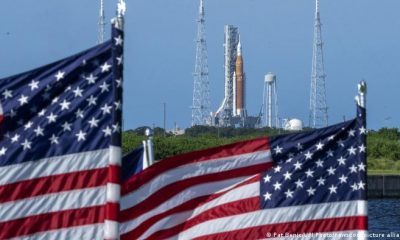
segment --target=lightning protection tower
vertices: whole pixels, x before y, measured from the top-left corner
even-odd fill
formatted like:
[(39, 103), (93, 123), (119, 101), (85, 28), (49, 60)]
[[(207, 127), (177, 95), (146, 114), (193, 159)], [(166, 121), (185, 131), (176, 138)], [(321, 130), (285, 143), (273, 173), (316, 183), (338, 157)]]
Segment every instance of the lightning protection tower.
[(311, 82), (310, 103), (310, 107), (309, 126), (315, 128), (324, 127), (328, 125), (328, 116), (326, 96), (325, 79), (326, 77), (324, 67), (323, 42), (322, 40), (320, 15), (319, 0), (316, 0), (315, 24), (314, 29), (314, 35), (313, 50)]
[(276, 75), (272, 74), (273, 73), (268, 73), (265, 77), (264, 83), (263, 100), (262, 119), (264, 123), (264, 126), (270, 127), (274, 127), (278, 128), (279, 126), (278, 112), (277, 93), (276, 79)]
[(98, 26), (99, 24), (99, 30), (98, 43), (102, 43), (104, 42), (105, 32), (105, 24), (106, 26), (105, 18), (104, 1), (105, 0), (100, 0), (100, 10)]
[(206, 40), (205, 35), (205, 20), (204, 1), (200, 0), (199, 15), (197, 22), (198, 26), (196, 44), (196, 58), (194, 76), (193, 96), (192, 115), (192, 119), (191, 126), (200, 125), (207, 125), (211, 106), (210, 95), (210, 89), (208, 75), (207, 50)]

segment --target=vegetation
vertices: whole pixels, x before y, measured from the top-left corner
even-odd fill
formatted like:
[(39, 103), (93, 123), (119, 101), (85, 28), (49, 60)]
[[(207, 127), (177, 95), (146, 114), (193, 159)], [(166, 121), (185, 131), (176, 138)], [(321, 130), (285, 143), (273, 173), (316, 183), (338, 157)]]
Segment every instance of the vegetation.
[[(270, 136), (287, 133), (281, 129), (269, 128), (256, 129), (244, 128), (221, 128), (202, 126), (197, 126), (187, 129), (185, 135), (177, 136), (170, 134), (165, 134), (163, 128), (156, 128), (154, 132), (154, 146), (156, 159), (161, 159), (178, 154), (207, 148), (231, 143), (243, 140), (255, 138), (263, 136)], [(371, 174), (387, 174), (400, 173), (400, 134), (399, 129), (393, 128), (383, 128), (378, 131), (370, 131), (367, 136), (368, 160), (368, 168)], [(144, 134), (146, 127), (141, 127), (134, 130), (124, 131), (123, 138), (123, 148), (124, 152), (128, 152), (141, 144), (142, 140), (146, 138)]]

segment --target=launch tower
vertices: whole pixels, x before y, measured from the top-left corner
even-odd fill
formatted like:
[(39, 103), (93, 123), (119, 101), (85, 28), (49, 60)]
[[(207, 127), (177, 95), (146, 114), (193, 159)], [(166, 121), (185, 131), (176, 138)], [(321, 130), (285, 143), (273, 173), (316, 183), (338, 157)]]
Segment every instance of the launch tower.
[(238, 28), (231, 25), (226, 25), (224, 31), (225, 35), (224, 48), (224, 99), (216, 113), (218, 119), (218, 126), (231, 126), (234, 124), (232, 120), (234, 108), (233, 104), (234, 96), (233, 87), (234, 83), (234, 74), (236, 66), (237, 52), (237, 48), (239, 41), (239, 35)]
[(197, 22), (198, 23), (198, 27), (196, 43), (196, 58), (194, 76), (193, 96), (192, 111), (192, 117), (191, 124), (192, 126), (199, 125), (205, 125), (209, 123), (209, 115), (211, 106), (210, 93), (210, 89), (208, 75), (207, 48), (206, 40), (205, 35), (205, 21), (204, 0), (200, 0), (199, 15)]
[(320, 14), (319, 1), (320, 0), (316, 0), (315, 24), (314, 29), (314, 38), (313, 49), (311, 82), (310, 103), (310, 107), (309, 126), (315, 128), (324, 127), (328, 125), (328, 116), (326, 96), (325, 79), (326, 77), (324, 67), (323, 42), (322, 40)]
[(104, 42), (105, 30), (105, 24), (106, 26), (105, 18), (104, 1), (105, 0), (100, 0), (100, 10), (98, 26), (99, 24), (99, 31), (98, 42), (99, 44)]

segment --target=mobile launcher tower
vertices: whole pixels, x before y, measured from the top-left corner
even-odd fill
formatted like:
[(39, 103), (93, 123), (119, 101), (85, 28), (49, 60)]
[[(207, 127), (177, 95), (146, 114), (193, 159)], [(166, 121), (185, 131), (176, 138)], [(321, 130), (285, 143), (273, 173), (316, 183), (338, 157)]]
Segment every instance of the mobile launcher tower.
[(225, 34), (224, 49), (224, 98), (218, 110), (214, 113), (212, 113), (212, 125), (224, 127), (254, 127), (256, 120), (247, 115), (246, 104), (246, 95), (245, 90), (246, 78), (243, 61), (242, 50), (238, 28), (231, 25), (226, 25), (224, 30)]

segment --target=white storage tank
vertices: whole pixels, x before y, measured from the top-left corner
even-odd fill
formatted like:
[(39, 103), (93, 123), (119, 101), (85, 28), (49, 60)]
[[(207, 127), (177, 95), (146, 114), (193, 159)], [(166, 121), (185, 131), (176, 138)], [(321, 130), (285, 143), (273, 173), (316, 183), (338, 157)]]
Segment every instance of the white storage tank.
[(303, 129), (303, 122), (301, 120), (294, 118), (293, 119), (289, 119), (285, 121), (284, 125), (284, 129), (286, 130), (293, 131), (302, 131)]

